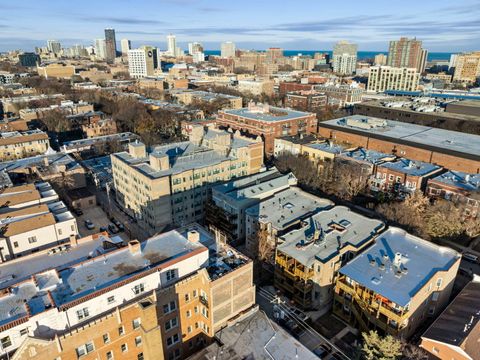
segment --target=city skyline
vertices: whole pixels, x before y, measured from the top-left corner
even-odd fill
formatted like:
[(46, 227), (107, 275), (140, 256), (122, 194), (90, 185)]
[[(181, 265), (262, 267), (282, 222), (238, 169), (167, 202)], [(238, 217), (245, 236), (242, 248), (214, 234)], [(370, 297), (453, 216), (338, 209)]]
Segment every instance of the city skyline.
[[(32, 0), (28, 0), (20, 5), (2, 5), (4, 17), (0, 19), (0, 51), (15, 49), (32, 50), (36, 46), (44, 46), (47, 39), (58, 39), (64, 47), (79, 43), (89, 45), (102, 36), (104, 28), (115, 28), (118, 39), (131, 38), (133, 47), (148, 44), (166, 49), (166, 36), (171, 33), (176, 35), (179, 46), (185, 50), (188, 42), (201, 41), (207, 50), (218, 50), (222, 41), (234, 41), (239, 48), (264, 49), (274, 45), (289, 50), (310, 50), (331, 49), (337, 41), (346, 39), (359, 45), (359, 51), (386, 51), (390, 40), (403, 36), (416, 37), (423, 41), (425, 48), (432, 52), (450, 52), (475, 50), (480, 44), (480, 30), (478, 26), (480, 11), (477, 0), (463, 0), (453, 4), (448, 1), (425, 1), (420, 3), (407, 0), (392, 14), (390, 3), (370, 1), (359, 9), (354, 1), (347, 0), (342, 7), (342, 16), (338, 15), (338, 7), (326, 4), (301, 4), (291, 1), (284, 2), (281, 9), (275, 9), (276, 3), (269, 1), (258, 3), (248, 0), (239, 4), (227, 4), (216, 1), (191, 0), (143, 1), (133, 9), (128, 7), (128, 2), (106, 0), (99, 3), (88, 0), (79, 8), (72, 12), (68, 3), (53, 1), (40, 5)], [(40, 29), (34, 25), (40, 16), (44, 20)], [(92, 16), (91, 8), (97, 9)]]

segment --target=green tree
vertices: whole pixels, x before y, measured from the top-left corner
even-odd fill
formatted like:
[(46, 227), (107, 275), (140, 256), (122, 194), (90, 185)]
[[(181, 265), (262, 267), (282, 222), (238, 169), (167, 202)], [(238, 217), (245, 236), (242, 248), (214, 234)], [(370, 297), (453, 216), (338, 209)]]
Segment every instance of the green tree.
[(361, 351), (363, 359), (370, 360), (392, 360), (399, 359), (402, 354), (402, 343), (390, 335), (383, 337), (379, 336), (377, 332), (372, 330), (368, 333), (362, 333), (363, 341), (363, 346)]

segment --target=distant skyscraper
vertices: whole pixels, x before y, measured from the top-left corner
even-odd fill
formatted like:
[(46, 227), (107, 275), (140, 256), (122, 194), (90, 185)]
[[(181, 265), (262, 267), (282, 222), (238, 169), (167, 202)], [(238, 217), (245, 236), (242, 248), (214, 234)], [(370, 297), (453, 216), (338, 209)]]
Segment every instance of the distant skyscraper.
[(56, 54), (60, 54), (61, 50), (61, 44), (59, 41), (55, 40), (47, 40), (47, 47), (49, 52)]
[(383, 92), (387, 90), (416, 91), (419, 83), (420, 73), (414, 68), (382, 66), (372, 66), (369, 70), (368, 84), (367, 89), (368, 92)]
[(111, 64), (115, 62), (116, 54), (116, 47), (115, 30), (110, 28), (106, 28), (105, 33), (106, 55), (105, 56), (107, 63), (111, 63)]
[(131, 44), (130, 40), (126, 39), (121, 39), (121, 49), (122, 55), (127, 55), (129, 50), (131, 49)]
[(387, 56), (384, 54), (376, 54), (374, 60), (374, 65), (378, 66), (382, 66), (386, 65), (387, 61)]
[(40, 57), (38, 54), (30, 52), (21, 53), (18, 57), (21, 65), (27, 67), (33, 67), (40, 63)]
[(203, 53), (204, 51), (203, 45), (200, 43), (198, 42), (188, 43), (188, 51), (190, 55), (194, 55), (194, 54), (199, 52)]
[[(425, 68), (426, 63), (426, 58), (422, 52), (422, 41), (403, 37), (399, 39), (401, 40), (390, 41), (387, 65), (394, 67), (399, 67), (416, 68), (418, 72), (423, 72)], [(425, 61), (422, 61), (423, 58)]]
[(225, 42), (221, 44), (221, 57), (224, 58), (233, 58), (235, 57), (236, 47), (234, 43), (229, 41), (230, 42)]
[(279, 48), (268, 48), (266, 52), (266, 56), (267, 60), (271, 61), (275, 61), (275, 59), (282, 58), (284, 54), (283, 53), (283, 49)]
[(167, 51), (168, 55), (172, 56), (176, 56), (177, 55), (176, 36), (171, 34), (170, 34), (168, 35), (167, 36)]
[(458, 54), (451, 54), (449, 64), (449, 71), (451, 68), (455, 68), (456, 64), (456, 62)]
[(157, 61), (156, 57), (157, 53), (156, 48), (149, 46), (145, 46), (139, 49), (129, 50), (128, 53), (129, 73), (132, 78), (142, 78), (148, 76), (153, 76), (156, 65)]
[(475, 52), (458, 54), (456, 58), (455, 65), (455, 70), (453, 80), (456, 81), (468, 83), (472, 83), (476, 81), (480, 76), (480, 51)]
[(333, 68), (334, 72), (343, 75), (350, 75), (354, 73), (356, 67), (357, 57), (357, 45), (350, 43), (346, 41), (341, 41), (336, 43), (333, 50)]
[(95, 54), (97, 59), (105, 60), (106, 58), (106, 43), (105, 39), (96, 39), (95, 42)]

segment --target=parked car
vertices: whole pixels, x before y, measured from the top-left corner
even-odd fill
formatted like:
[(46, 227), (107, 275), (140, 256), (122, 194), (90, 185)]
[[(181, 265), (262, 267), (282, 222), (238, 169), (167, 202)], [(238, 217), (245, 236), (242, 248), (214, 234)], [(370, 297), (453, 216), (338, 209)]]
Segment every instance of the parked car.
[(107, 232), (107, 227), (103, 226), (102, 225), (99, 229), (100, 232)]
[(464, 252), (462, 256), (463, 258), (464, 259), (470, 262), (477, 263), (478, 263), (478, 256), (468, 252)]
[(73, 211), (77, 216), (79, 216), (83, 215), (83, 211), (79, 208), (74, 208)]
[(108, 227), (108, 231), (112, 234), (117, 234), (119, 231), (117, 227), (113, 224), (109, 224)]
[(115, 219), (112, 219), (112, 223), (117, 227), (119, 231), (124, 231), (124, 229), (125, 229), (123, 224), (119, 221)]
[(303, 321), (307, 321), (309, 318), (309, 316), (305, 314), (305, 313), (298, 309), (292, 307), (291, 309), (290, 307), (291, 313), (292, 313), (299, 319)]
[(86, 219), (84, 223), (86, 228), (89, 230), (93, 230), (95, 228), (95, 224), (91, 221), (87, 219)]

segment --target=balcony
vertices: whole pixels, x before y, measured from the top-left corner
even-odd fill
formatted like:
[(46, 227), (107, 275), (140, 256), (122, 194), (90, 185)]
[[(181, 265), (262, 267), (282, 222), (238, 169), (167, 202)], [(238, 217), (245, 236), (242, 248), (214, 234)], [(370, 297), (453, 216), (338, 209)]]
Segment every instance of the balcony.
[[(404, 322), (410, 315), (407, 310), (402, 312), (391, 307), (385, 304), (378, 299), (375, 298), (375, 294), (370, 293), (368, 290), (361, 287), (353, 287), (347, 283), (339, 279), (336, 284), (337, 289), (341, 289), (345, 293), (353, 297), (353, 302), (357, 303), (364, 313), (374, 317), (377, 324), (379, 322), (384, 324), (387, 323), (379, 320), (380, 315), (386, 316), (387, 320), (392, 320), (399, 324), (403, 324)], [(339, 299), (344, 297), (338, 295)]]

